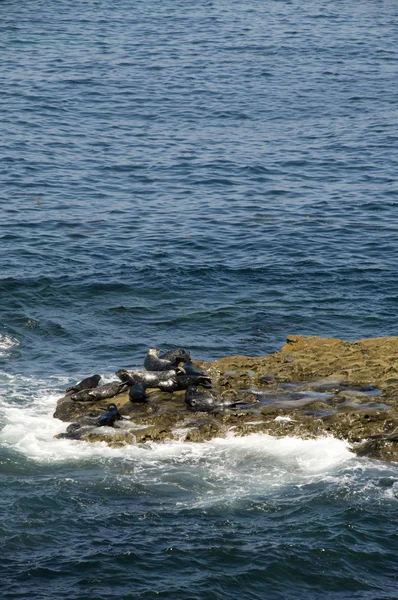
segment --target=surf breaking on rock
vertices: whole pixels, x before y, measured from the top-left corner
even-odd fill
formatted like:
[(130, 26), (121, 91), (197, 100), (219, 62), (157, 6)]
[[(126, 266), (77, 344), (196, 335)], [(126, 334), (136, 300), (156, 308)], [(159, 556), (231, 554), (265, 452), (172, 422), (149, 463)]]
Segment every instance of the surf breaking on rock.
[[(281, 351), (262, 357), (230, 356), (211, 362), (192, 360), (187, 350), (179, 349), (158, 356), (158, 352), (149, 352), (151, 369), (160, 360), (165, 370), (153, 371), (142, 369), (118, 371), (119, 382), (114, 388), (119, 392), (111, 398), (122, 418), (115, 421), (112, 427), (84, 426), (62, 433), (57, 436), (89, 442), (103, 441), (113, 447), (152, 441), (178, 440), (200, 442), (230, 435), (242, 436), (257, 433), (266, 433), (278, 437), (294, 435), (306, 439), (328, 434), (347, 441), (358, 454), (389, 460), (398, 460), (398, 354), (398, 337), (378, 338), (349, 342), (332, 338), (289, 336)], [(88, 395), (85, 401), (73, 400), (73, 394), (69, 392), (58, 401), (54, 417), (69, 422), (79, 423), (89, 416), (98, 418), (109, 408), (105, 398), (93, 399)], [(131, 398), (131, 390), (138, 380), (143, 387), (146, 397), (140, 402)], [(195, 389), (201, 402), (197, 408), (187, 398), (195, 396)], [(160, 383), (160, 389), (155, 389), (153, 373)], [(172, 380), (162, 388), (161, 381)]]

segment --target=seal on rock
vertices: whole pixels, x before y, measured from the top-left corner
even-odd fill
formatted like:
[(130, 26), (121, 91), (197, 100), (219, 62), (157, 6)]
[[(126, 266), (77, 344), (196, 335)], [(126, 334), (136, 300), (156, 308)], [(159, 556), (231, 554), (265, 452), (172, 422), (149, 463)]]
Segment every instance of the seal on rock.
[(181, 348), (177, 348), (179, 349), (170, 350), (163, 353), (159, 355), (159, 358), (173, 362), (177, 359), (182, 359), (183, 362), (187, 362), (191, 360), (190, 353), (188, 350)]
[(203, 374), (197, 374), (199, 373), (191, 374), (183, 374), (177, 373), (175, 379), (175, 385), (167, 390), (163, 391), (175, 391), (186, 390), (190, 386), (201, 386), (207, 388), (212, 388), (212, 383), (211, 378)]
[(144, 362), (144, 368), (149, 371), (153, 371), (157, 372), (162, 371), (167, 371), (176, 367), (181, 363), (185, 362), (185, 355), (183, 356), (176, 354), (172, 360), (167, 359), (163, 359), (158, 356), (159, 352), (159, 349), (153, 348), (149, 348), (146, 356)]
[(138, 381), (134, 383), (130, 389), (129, 394), (129, 400), (134, 403), (143, 403), (148, 402), (148, 394), (147, 396), (144, 386)]
[(244, 404), (244, 402), (227, 400), (221, 397), (216, 397), (208, 391), (204, 392), (199, 392), (196, 385), (192, 385), (187, 388), (185, 395), (185, 402), (191, 410), (206, 412), (211, 412), (231, 406), (235, 406), (240, 404)]
[(66, 389), (66, 393), (71, 392), (76, 392), (74, 393), (87, 389), (91, 389), (97, 387), (99, 382), (101, 378), (101, 376), (97, 374), (94, 375), (86, 378), (81, 381), (77, 384), (73, 386)]
[(204, 375), (187, 375), (179, 367), (173, 370), (155, 372), (143, 370), (136, 370), (130, 371), (121, 369), (115, 373), (121, 380), (129, 385), (140, 383), (145, 389), (150, 388), (156, 388), (166, 392), (172, 392), (186, 389), (191, 385), (201, 385), (204, 387), (211, 387), (211, 379)]
[(60, 434), (56, 437), (62, 437), (71, 438), (71, 435), (83, 429), (88, 431), (93, 428), (98, 427), (107, 426), (112, 427), (116, 421), (122, 420), (124, 418), (118, 411), (116, 404), (112, 403), (107, 406), (107, 411), (97, 417), (91, 416), (86, 416), (78, 422), (71, 423), (67, 428), (65, 434)]
[(93, 389), (79, 391), (79, 392), (72, 394), (71, 399), (74, 401), (94, 401), (101, 400), (113, 397), (125, 391), (128, 387), (126, 383), (122, 382), (112, 382)]
[(193, 364), (192, 361), (188, 360), (180, 367), (184, 372), (185, 374), (190, 375), (204, 375), (206, 374), (202, 371), (197, 370)]
[(148, 371), (143, 369), (135, 370), (131, 370), (121, 369), (116, 372), (116, 374), (122, 382), (124, 382), (131, 386), (138, 382), (146, 389), (149, 388), (160, 388), (161, 385), (170, 385), (170, 382), (175, 381), (176, 372), (179, 372), (179, 368), (166, 371)]
[(97, 418), (96, 425), (100, 427), (103, 426), (113, 426), (115, 422), (124, 418), (120, 414), (117, 407), (113, 402), (107, 406), (107, 410), (101, 415)]

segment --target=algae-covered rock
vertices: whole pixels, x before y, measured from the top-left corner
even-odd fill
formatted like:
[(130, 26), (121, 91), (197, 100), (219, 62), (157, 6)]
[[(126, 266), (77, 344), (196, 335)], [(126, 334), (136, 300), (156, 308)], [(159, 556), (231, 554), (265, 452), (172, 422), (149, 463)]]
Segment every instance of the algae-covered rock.
[[(113, 428), (87, 427), (78, 433), (78, 429), (60, 436), (92, 442), (102, 441), (110, 445), (134, 444), (171, 439), (200, 442), (229, 434), (240, 435), (262, 432), (278, 436), (295, 435), (305, 438), (328, 434), (349, 441), (358, 454), (398, 461), (398, 441), (391, 434), (398, 426), (398, 337), (378, 338), (349, 342), (337, 339), (313, 336), (305, 337), (291, 335), (280, 351), (266, 356), (251, 357), (243, 356), (224, 357), (212, 362), (193, 361), (196, 369), (203, 370), (212, 380), (214, 393), (243, 403), (238, 406), (221, 409), (210, 413), (191, 413), (184, 402), (184, 392), (167, 393), (148, 389), (148, 403), (136, 404), (129, 401), (128, 391), (111, 399), (126, 419)], [(58, 401), (54, 417), (69, 422), (82, 422), (86, 416), (98, 417), (106, 408), (109, 401), (91, 402), (73, 402), (70, 393)]]

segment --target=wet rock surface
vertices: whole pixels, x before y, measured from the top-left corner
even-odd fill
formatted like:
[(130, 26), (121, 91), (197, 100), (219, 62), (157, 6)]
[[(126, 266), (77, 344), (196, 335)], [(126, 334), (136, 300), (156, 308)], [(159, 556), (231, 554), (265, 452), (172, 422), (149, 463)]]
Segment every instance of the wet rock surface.
[(328, 434), (350, 442), (354, 451), (361, 455), (386, 460), (398, 461), (398, 337), (366, 339), (355, 342), (348, 342), (332, 338), (289, 336), (287, 342), (279, 352), (261, 357), (230, 356), (213, 362), (193, 361), (194, 366), (212, 377), (213, 393), (233, 402), (211, 412), (192, 412), (185, 402), (185, 392), (168, 393), (157, 390), (148, 390), (148, 403), (134, 403), (129, 400), (129, 390), (112, 398), (124, 420), (115, 422), (114, 427), (97, 427), (91, 424), (106, 410), (109, 400), (86, 402), (72, 401), (70, 392), (58, 401), (54, 417), (64, 421), (81, 423), (81, 427), (71, 428), (58, 436), (90, 442), (105, 442), (112, 446), (168, 440), (199, 442), (229, 435), (245, 435), (262, 432), (277, 436), (293, 435), (305, 438)]

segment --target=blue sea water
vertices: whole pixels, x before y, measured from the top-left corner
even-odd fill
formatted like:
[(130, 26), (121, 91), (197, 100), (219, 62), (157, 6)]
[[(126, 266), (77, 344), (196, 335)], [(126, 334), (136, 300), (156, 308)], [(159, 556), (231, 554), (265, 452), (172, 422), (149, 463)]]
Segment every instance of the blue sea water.
[(219, 440), (199, 445), (174, 442), (120, 449), (52, 438), (66, 426), (52, 417), (56, 402), (67, 385), (97, 371), (109, 379), (117, 368), (140, 366), (147, 346), (190, 348), (193, 357), (210, 360), (232, 354), (260, 355), (279, 349), (288, 334), (335, 336), (347, 339), (398, 334), (397, 124), (398, 4), (390, 0), (333, 1), (233, 0), (85, 0), (80, 3), (2, 0), (0, 7), (0, 199), (0, 372), (1, 598), (39, 600), (176, 599), (187, 600), (256, 599), (338, 599), (385, 600), (398, 598), (397, 558), (398, 466), (355, 457), (345, 443), (329, 438), (307, 441), (262, 435)]

